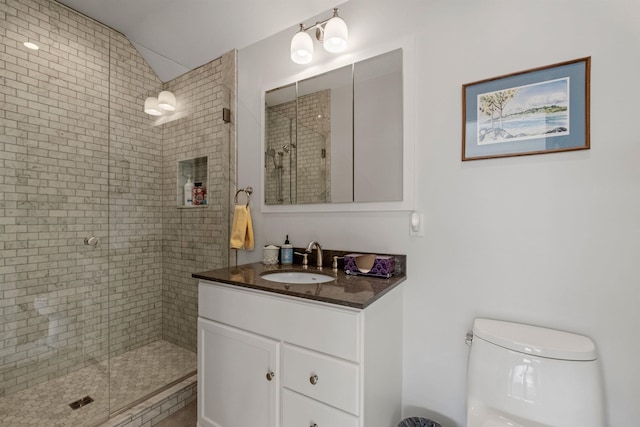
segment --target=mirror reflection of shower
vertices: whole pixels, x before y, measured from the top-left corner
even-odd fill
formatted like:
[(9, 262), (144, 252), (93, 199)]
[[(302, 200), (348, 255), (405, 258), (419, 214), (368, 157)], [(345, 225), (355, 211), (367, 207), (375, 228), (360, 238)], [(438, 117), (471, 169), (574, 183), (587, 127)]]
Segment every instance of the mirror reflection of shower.
[(268, 109), (269, 119), (269, 124), (265, 130), (265, 203), (270, 204), (279, 204), (314, 203), (330, 201), (330, 176), (328, 172), (330, 157), (328, 137), (288, 116), (291, 112), (287, 111), (286, 115), (272, 109)]
[(265, 199), (269, 202), (275, 204), (290, 204), (295, 198), (297, 152), (296, 151), (298, 145), (296, 141), (296, 121), (287, 115), (281, 114), (275, 111), (270, 111), (278, 125), (271, 129), (275, 133), (267, 135), (268, 138), (265, 149), (265, 172), (267, 181), (271, 184), (266, 188)]
[(276, 153), (275, 149), (269, 148), (265, 153), (267, 157), (271, 157), (273, 161), (275, 178), (276, 186), (276, 197), (278, 202), (283, 202), (282, 188), (283, 168), (283, 158), (284, 154), (283, 151), (279, 151)]
[[(298, 94), (295, 86), (282, 88), (266, 96), (264, 147), (265, 153), (264, 194), (265, 204), (327, 203), (331, 201), (331, 122), (330, 118), (331, 92), (324, 89), (319, 92), (307, 91), (303, 94)], [(282, 153), (282, 157), (278, 157), (278, 153)]]
[(290, 143), (282, 146), (283, 151), (288, 154), (290, 151), (290, 149), (294, 149), (297, 148), (297, 144), (295, 143)]

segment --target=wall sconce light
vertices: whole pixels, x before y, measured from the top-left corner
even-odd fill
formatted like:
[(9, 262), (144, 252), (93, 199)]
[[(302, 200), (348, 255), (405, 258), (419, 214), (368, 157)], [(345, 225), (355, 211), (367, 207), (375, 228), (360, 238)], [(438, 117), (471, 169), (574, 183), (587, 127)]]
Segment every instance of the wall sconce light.
[(159, 107), (158, 102), (158, 98), (154, 97), (148, 97), (145, 101), (144, 105), (144, 109), (145, 113), (146, 113), (153, 116), (159, 116), (163, 113), (162, 112)]
[(346, 23), (338, 15), (338, 8), (334, 8), (332, 17), (305, 28), (301, 23), (299, 32), (295, 34), (291, 41), (291, 57), (292, 61), (298, 64), (307, 64), (312, 61), (314, 48), (312, 38), (306, 31), (315, 28), (315, 35), (317, 40), (322, 42), (325, 50), (332, 53), (338, 53), (343, 51), (347, 48), (348, 34), (348, 29)]
[(144, 111), (148, 114), (154, 116), (161, 116), (165, 112), (172, 112), (176, 110), (176, 97), (172, 92), (168, 91), (161, 91), (157, 97), (150, 97), (146, 98), (144, 105)]
[(167, 111), (175, 111), (176, 107), (176, 97), (172, 92), (168, 91), (161, 91), (158, 96), (158, 104), (161, 109)]

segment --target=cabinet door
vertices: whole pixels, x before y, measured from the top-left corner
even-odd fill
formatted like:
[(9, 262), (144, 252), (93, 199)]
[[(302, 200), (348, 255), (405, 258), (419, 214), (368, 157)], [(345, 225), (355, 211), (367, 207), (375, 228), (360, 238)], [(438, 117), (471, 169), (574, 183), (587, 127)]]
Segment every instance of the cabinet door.
[(198, 318), (198, 422), (201, 427), (240, 427), (244, 426), (261, 427), (277, 427), (279, 403), (277, 399), (277, 393), (279, 389), (279, 342), (211, 321)]

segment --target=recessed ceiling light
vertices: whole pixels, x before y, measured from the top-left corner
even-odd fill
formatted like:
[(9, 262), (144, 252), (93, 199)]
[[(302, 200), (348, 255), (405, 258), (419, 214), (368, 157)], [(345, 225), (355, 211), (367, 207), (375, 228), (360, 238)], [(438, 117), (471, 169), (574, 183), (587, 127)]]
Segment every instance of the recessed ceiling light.
[(29, 49), (36, 50), (40, 49), (38, 48), (40, 47), (36, 44), (31, 42), (24, 42), (23, 45)]

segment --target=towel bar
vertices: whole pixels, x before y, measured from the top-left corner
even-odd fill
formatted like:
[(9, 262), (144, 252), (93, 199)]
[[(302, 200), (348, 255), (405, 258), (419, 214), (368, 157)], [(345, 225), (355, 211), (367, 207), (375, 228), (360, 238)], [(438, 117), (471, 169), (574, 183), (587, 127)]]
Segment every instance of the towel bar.
[(247, 202), (246, 200), (246, 205), (248, 208), (250, 201), (250, 196), (253, 192), (253, 188), (251, 186), (244, 188), (240, 189), (235, 193), (234, 202), (237, 206), (238, 202), (238, 194), (242, 192), (246, 193)]

